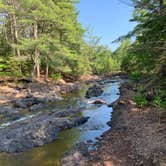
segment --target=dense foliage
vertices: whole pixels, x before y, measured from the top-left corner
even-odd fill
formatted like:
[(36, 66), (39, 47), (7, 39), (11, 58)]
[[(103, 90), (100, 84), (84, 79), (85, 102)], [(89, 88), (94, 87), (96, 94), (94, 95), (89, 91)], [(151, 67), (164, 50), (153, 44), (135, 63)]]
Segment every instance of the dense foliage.
[(49, 77), (58, 78), (62, 76), (67, 77), (77, 77), (82, 74), (92, 73), (99, 74), (110, 72), (118, 69), (117, 65), (114, 62), (114, 58), (112, 58), (112, 54), (109, 48), (101, 45), (95, 41), (95, 37), (90, 37), (93, 39), (89, 43), (84, 40), (85, 31), (77, 19), (78, 13), (75, 7), (75, 3), (79, 1), (65, 0), (0, 0), (0, 11), (1, 15), (0, 34), (0, 75), (25, 76), (30, 76), (34, 79), (35, 78), (40, 79), (44, 74), (46, 80)]
[(162, 106), (165, 110), (166, 108), (166, 53), (166, 0), (132, 0), (134, 9), (133, 18), (130, 20), (137, 22), (137, 25), (132, 32), (130, 32), (125, 36), (118, 39), (123, 39), (135, 36), (135, 41), (131, 44), (124, 48), (128, 49), (127, 50), (124, 57), (123, 57), (121, 66), (124, 71), (130, 73), (132, 79), (134, 79), (137, 83), (143, 76), (145, 81), (144, 86), (141, 91), (137, 88), (139, 92), (135, 99), (138, 105), (142, 106), (147, 104), (146, 98), (156, 106)]
[(135, 9), (132, 20), (130, 21), (136, 21), (137, 25), (132, 32), (131, 32), (127, 35), (128, 37), (135, 36), (135, 41), (128, 50), (128, 55), (124, 60), (122, 66), (123, 69), (130, 72), (133, 71), (138, 71), (142, 73), (140, 74), (154, 74), (159, 76), (163, 78), (164, 77), (166, 76), (166, 21), (166, 1), (164, 0), (133, 0), (133, 5)]
[[(78, 12), (75, 7), (75, 3), (79, 2), (76, 0), (24, 0), (0, 0), (0, 40), (0, 75), (10, 75), (15, 77), (22, 76), (30, 77), (33, 79), (41, 79), (44, 75), (46, 80), (51, 77), (57, 79), (62, 77), (74, 79), (84, 74), (103, 74), (122, 70), (128, 72), (134, 80), (139, 80), (140, 76), (152, 76), (160, 81), (161, 86), (165, 87), (166, 85), (166, 33), (166, 4), (165, 0), (132, 0), (135, 9), (131, 21), (137, 22), (137, 25), (132, 32), (129, 32), (127, 36), (120, 38), (123, 39), (118, 49), (113, 52), (106, 46), (101, 45), (98, 37), (92, 35), (86, 36), (88, 33), (77, 20)], [(129, 38), (134, 37), (135, 41), (133, 43)]]

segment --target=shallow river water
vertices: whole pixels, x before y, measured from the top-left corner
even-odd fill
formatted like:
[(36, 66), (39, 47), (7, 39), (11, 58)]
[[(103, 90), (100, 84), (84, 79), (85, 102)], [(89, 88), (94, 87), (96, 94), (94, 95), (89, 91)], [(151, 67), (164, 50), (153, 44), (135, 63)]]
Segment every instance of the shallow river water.
[(91, 140), (92, 143), (95, 143), (100, 136), (106, 131), (110, 128), (107, 123), (111, 118), (112, 108), (105, 105), (98, 105), (90, 104), (92, 100), (101, 99), (107, 102), (106, 103), (110, 104), (115, 101), (119, 98), (119, 89), (121, 80), (116, 78), (116, 79), (111, 80), (104, 84), (104, 91), (101, 96), (88, 99), (84, 98), (87, 87), (83, 88), (79, 91), (68, 94), (65, 98), (65, 100), (60, 102), (59, 104), (55, 103), (49, 106), (49, 109), (54, 109), (57, 104), (59, 108), (70, 107), (74, 107), (78, 105), (78, 104), (84, 108), (82, 112), (83, 116), (87, 116), (91, 118), (84, 124), (79, 126), (72, 129), (66, 130), (60, 133), (57, 139), (53, 142), (44, 146), (32, 149), (22, 153), (14, 155), (3, 153), (0, 154), (0, 166), (60, 166), (60, 161), (64, 153), (72, 148), (74, 144), (81, 142), (85, 142)]

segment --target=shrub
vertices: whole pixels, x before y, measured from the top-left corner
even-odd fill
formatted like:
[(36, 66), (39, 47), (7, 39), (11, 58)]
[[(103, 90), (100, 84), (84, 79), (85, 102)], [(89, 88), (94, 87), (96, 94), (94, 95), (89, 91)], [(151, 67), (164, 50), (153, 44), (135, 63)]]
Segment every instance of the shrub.
[(63, 76), (59, 73), (55, 73), (57, 74), (53, 74), (52, 73), (51, 78), (57, 81), (61, 79), (62, 77)]
[(156, 95), (153, 100), (153, 104), (156, 106), (161, 107), (165, 109), (166, 109), (166, 100), (165, 93), (162, 91), (160, 89)]
[(145, 95), (141, 94), (138, 94), (138, 95), (134, 97), (134, 100), (139, 107), (143, 107), (147, 105), (148, 103), (146, 99)]
[(131, 71), (130, 78), (135, 81), (139, 81), (141, 76), (141, 73), (134, 71), (132, 73)]

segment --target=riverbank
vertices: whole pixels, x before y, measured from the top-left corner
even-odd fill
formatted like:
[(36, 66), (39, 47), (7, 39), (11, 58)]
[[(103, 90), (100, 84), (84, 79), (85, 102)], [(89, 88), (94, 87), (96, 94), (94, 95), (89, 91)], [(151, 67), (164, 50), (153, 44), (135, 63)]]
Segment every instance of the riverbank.
[(61, 98), (60, 94), (64, 94), (69, 92), (74, 91), (79, 89), (81, 84), (87, 82), (87, 83), (92, 81), (102, 79), (98, 76), (82, 76), (80, 79), (74, 82), (66, 82), (65, 80), (61, 79), (57, 81), (50, 81), (52, 80), (46, 82), (43, 80), (37, 82), (33, 82), (25, 79), (20, 79), (16, 80), (12, 79), (8, 79), (0, 80), (0, 93), (1, 91), (0, 98), (0, 105), (8, 103), (13, 102), (22, 98), (26, 98), (28, 96), (29, 98), (33, 96), (34, 97), (38, 98), (42, 101), (48, 102), (49, 101), (54, 101), (60, 99), (62, 99)]
[[(79, 105), (80, 95), (76, 93), (84, 92), (81, 96), (84, 97), (87, 92), (88, 98), (101, 95), (104, 82), (105, 81), (110, 81), (110, 78), (92, 76), (94, 77), (88, 77), (73, 83), (67, 83), (63, 81), (59, 82), (55, 84), (51, 83), (9, 83), (1, 86), (1, 97), (5, 96), (10, 96), (12, 100), (7, 101), (0, 105), (0, 113), (1, 117), (0, 130), (0, 151), (3, 152), (16, 153), (25, 151), (34, 147), (42, 146), (47, 143), (54, 141), (62, 130), (68, 129), (77, 126), (86, 122), (88, 119), (88, 117), (81, 116), (82, 112), (83, 104), (81, 107), (82, 101)], [(102, 85), (98, 84), (102, 83)]]
[[(102, 80), (109, 79), (113, 76), (111, 75), (107, 76), (83, 76), (78, 80), (74, 82), (65, 82), (64, 80), (45, 82), (44, 81), (38, 82), (30, 82), (23, 80), (21, 80), (13, 81), (13, 79), (1, 80), (0, 83), (0, 124), (2, 124), (8, 121), (12, 121), (17, 120), (24, 117), (29, 114), (33, 114), (37, 113), (46, 106), (50, 103), (53, 103), (57, 105), (62, 102), (65, 95), (71, 93), (77, 93), (77, 91), (81, 89), (83, 85), (98, 84), (98, 82), (102, 82)], [(102, 84), (97, 90), (97, 87), (92, 88), (92, 93), (96, 93), (97, 95), (101, 93), (102, 92), (101, 88)], [(72, 103), (68, 103), (68, 107), (72, 107)], [(87, 94), (87, 95), (91, 95), (92, 94)], [(90, 90), (88, 91), (91, 93)], [(91, 96), (96, 95), (94, 94)]]
[(48, 163), (51, 165), (55, 165), (59, 166), (64, 153), (69, 150), (77, 143), (83, 141), (89, 142), (91, 144), (97, 141), (102, 134), (109, 129), (107, 122), (109, 121), (112, 110), (112, 108), (107, 106), (119, 98), (119, 88), (121, 80), (118, 75), (113, 77), (109, 76), (104, 76), (99, 79), (93, 80), (93, 79), (86, 82), (80, 83), (79, 90), (67, 93), (62, 95), (62, 100), (58, 100), (52, 103), (44, 103), (43, 108), (38, 112), (37, 110), (31, 111), (33, 116), (22, 118), (12, 122), (12, 123), (1, 126), (0, 133), (0, 147), (1, 151), (9, 152), (11, 153), (0, 153), (0, 165), (12, 165), (12, 166), (24, 164), (25, 165), (48, 165)]
[(88, 76), (74, 82), (65, 82), (64, 80), (60, 80), (56, 82), (35, 82), (17, 81), (17, 82), (9, 80), (1, 81), (0, 84), (0, 124), (9, 121), (17, 120), (23, 117), (28, 114), (32, 114), (36, 113), (42, 109), (49, 103), (61, 102), (63, 100), (63, 96), (68, 93), (73, 92), (74, 92), (80, 89), (84, 83), (93, 82), (100, 79), (99, 77), (95, 76)]
[(83, 145), (79, 145), (75, 147), (75, 149), (67, 153), (62, 161), (62, 165), (66, 166), (74, 164), (85, 166), (90, 166), (88, 165), (97, 166), (159, 166), (166, 166), (166, 134), (165, 123), (159, 125), (158, 120), (158, 113), (155, 107), (149, 106), (143, 108), (139, 108), (133, 100), (133, 99), (136, 94), (136, 90), (132, 83), (124, 83), (121, 87), (120, 91), (121, 93), (119, 100), (112, 105), (114, 110), (112, 119), (111, 124), (111, 129), (104, 133), (102, 137), (96, 145), (97, 149), (89, 151), (84, 147), (88, 146), (87, 144)]

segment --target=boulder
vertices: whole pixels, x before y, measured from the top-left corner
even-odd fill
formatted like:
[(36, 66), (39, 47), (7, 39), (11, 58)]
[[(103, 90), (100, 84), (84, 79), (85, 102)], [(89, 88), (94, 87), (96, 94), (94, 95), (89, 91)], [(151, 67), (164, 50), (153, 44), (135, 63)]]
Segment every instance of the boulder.
[(99, 96), (104, 92), (101, 86), (95, 85), (91, 87), (90, 86), (86, 93), (85, 97), (88, 98), (95, 97)]
[(92, 104), (107, 104), (107, 102), (101, 99), (97, 99), (90, 102)]
[(87, 157), (89, 154), (88, 148), (88, 144), (82, 142), (78, 144), (74, 147), (74, 148), (65, 154), (61, 161), (61, 165), (64, 166), (84, 166), (89, 165), (88, 162)]
[(56, 139), (57, 136), (61, 130), (71, 128), (77, 125), (79, 125), (86, 122), (89, 119), (86, 117), (81, 117), (73, 116), (69, 118), (70, 117), (63, 117), (59, 118), (56, 112), (46, 112), (48, 113), (40, 114), (36, 117), (25, 119), (27, 120), (17, 122), (5, 128), (1, 128), (0, 133), (0, 151), (2, 152), (6, 152), (13, 153), (22, 152), (32, 148), (35, 147), (41, 146), (47, 143), (49, 143)]
[(14, 106), (18, 108), (23, 108), (24, 109), (33, 105), (38, 104), (39, 104), (39, 102), (37, 98), (33, 97), (27, 97), (14, 101)]

